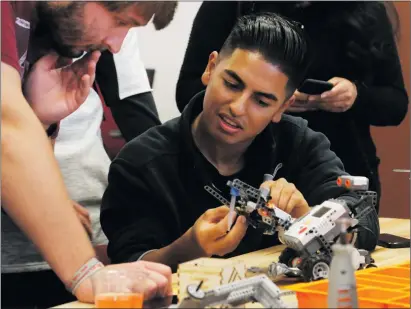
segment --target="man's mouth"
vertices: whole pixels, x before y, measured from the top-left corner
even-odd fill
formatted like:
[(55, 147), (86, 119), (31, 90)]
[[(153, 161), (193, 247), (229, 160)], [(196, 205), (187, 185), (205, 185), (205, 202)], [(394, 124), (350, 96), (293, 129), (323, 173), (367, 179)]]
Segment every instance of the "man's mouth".
[(75, 59), (73, 58), (80, 58), (84, 53), (84, 51), (80, 49), (75, 49), (68, 45), (64, 45), (56, 43), (55, 43), (53, 47), (56, 52), (61, 56), (63, 57)]
[(241, 129), (242, 131), (242, 127), (239, 123), (232, 119), (224, 115), (219, 114), (220, 122), (220, 126), (226, 133), (233, 134), (239, 132)]
[(224, 122), (230, 126), (234, 128), (241, 129), (241, 126), (234, 121), (227, 117), (223, 115), (220, 116), (220, 117), (223, 121)]

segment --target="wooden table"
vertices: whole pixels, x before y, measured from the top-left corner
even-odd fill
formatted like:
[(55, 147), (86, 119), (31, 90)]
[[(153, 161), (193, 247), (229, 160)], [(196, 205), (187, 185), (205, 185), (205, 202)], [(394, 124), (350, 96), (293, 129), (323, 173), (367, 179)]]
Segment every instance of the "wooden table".
[[(276, 246), (273, 247), (238, 256), (230, 259), (244, 262), (248, 268), (254, 266), (264, 268), (268, 266), (272, 262), (277, 260), (284, 246)], [(371, 256), (376, 260), (375, 264), (380, 267), (383, 266), (393, 265), (405, 262), (410, 259), (410, 248), (396, 249), (386, 249), (378, 246)], [(410, 219), (400, 219), (380, 218), (380, 232), (393, 234), (399, 236), (410, 238)], [(94, 308), (94, 306), (90, 304), (86, 304), (78, 302), (73, 302), (55, 307), (56, 308)], [(275, 282), (279, 287), (283, 288), (296, 281), (285, 280)], [(173, 285), (175, 292), (176, 290), (178, 281), (175, 273), (173, 276)], [(290, 304), (295, 304), (295, 299), (287, 299)]]

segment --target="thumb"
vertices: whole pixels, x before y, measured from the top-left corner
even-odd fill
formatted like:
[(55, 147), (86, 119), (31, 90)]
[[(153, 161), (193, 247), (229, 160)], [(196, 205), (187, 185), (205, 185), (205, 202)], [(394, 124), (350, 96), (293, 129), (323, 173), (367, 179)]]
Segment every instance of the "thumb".
[(210, 222), (214, 222), (214, 223), (218, 222), (226, 216), (229, 211), (229, 207), (228, 207), (224, 205), (213, 209), (210, 209), (204, 213), (204, 220)]
[[(215, 240), (216, 240), (227, 234), (228, 230), (229, 217), (229, 213), (228, 213), (218, 222), (217, 222), (209, 232), (210, 237)], [(237, 216), (237, 215), (238, 214), (234, 213), (233, 221), (234, 223)]]
[(342, 79), (338, 77), (334, 77), (329, 80), (327, 81), (330, 83), (334, 85), (334, 86), (340, 82), (341, 80)]
[(35, 64), (36, 69), (40, 69), (46, 71), (51, 70), (56, 68), (56, 65), (59, 58), (59, 55), (55, 52), (51, 52), (46, 55), (40, 58)]
[(89, 217), (89, 212), (86, 208), (74, 201), (72, 201), (72, 205), (73, 204), (75, 210), (79, 213), (85, 216)]

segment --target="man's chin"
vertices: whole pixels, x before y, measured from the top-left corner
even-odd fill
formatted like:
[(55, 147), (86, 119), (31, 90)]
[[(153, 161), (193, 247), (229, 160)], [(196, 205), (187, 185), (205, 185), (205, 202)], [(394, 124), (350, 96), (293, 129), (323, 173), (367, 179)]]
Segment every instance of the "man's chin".
[(228, 134), (220, 130), (217, 130), (219, 131), (215, 134), (212, 134), (216, 142), (217, 143), (221, 145), (226, 145), (228, 146), (235, 145), (241, 142), (240, 139), (240, 137), (238, 135), (234, 136)]
[(66, 51), (62, 53), (58, 53), (63, 57), (70, 58), (74, 59), (79, 58), (84, 54), (84, 51)]
[(58, 45), (57, 44), (53, 46), (54, 50), (62, 57), (75, 59), (76, 58), (80, 58), (84, 53), (84, 51), (76, 50), (68, 46), (64, 46)]

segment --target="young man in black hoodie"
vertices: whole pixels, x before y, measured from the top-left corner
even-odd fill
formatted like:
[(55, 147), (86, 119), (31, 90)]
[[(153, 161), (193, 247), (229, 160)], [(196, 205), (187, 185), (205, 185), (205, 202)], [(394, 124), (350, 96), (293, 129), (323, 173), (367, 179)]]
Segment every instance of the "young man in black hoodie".
[[(227, 199), (229, 194), (228, 180), (238, 178), (255, 187), (266, 186), (269, 190), (275, 205), (297, 218), (308, 212), (310, 207), (332, 198), (344, 199), (350, 208), (359, 201), (358, 195), (337, 186), (336, 181), (339, 175), (345, 175), (342, 162), (330, 149), (330, 144), (325, 136), (308, 128), (306, 120), (282, 114), (294, 99), (293, 93), (302, 81), (309, 64), (308, 45), (301, 26), (272, 13), (241, 17), (219, 53), (215, 51), (210, 54), (208, 64), (202, 76), (202, 81), (207, 89), (195, 95), (180, 117), (148, 131), (127, 144), (112, 164), (109, 174), (109, 184), (103, 198), (101, 217), (102, 227), (109, 240), (108, 253), (113, 263), (142, 259), (164, 263), (173, 267), (182, 262), (200, 257), (217, 255), (226, 257), (245, 253), (278, 244), (278, 237), (264, 236), (260, 231), (247, 227), (244, 217), (238, 217), (232, 229), (227, 233), (228, 207), (220, 205), (203, 187), (209, 185), (217, 187)], [(374, 211), (364, 224), (369, 231), (361, 231), (357, 243), (361, 248), (374, 249), (377, 240), (374, 236), (379, 232), (378, 217)], [(263, 174), (272, 172), (279, 163), (283, 164), (275, 180), (262, 184)]]

